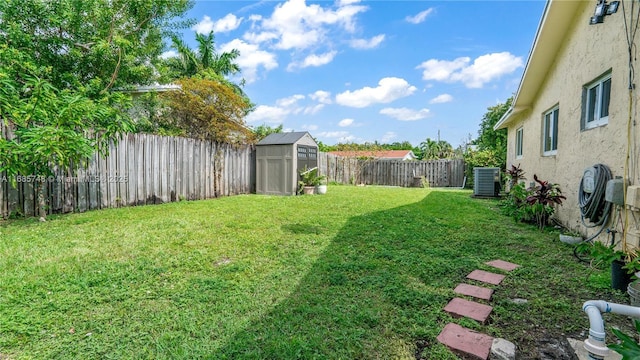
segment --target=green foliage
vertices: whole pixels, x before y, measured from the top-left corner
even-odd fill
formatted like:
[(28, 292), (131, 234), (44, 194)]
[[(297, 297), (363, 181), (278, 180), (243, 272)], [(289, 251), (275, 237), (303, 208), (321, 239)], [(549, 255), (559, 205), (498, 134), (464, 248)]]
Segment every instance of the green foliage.
[(319, 150), (325, 152), (336, 151), (366, 151), (389, 150), (413, 150), (414, 148), (412, 144), (407, 141), (401, 142), (396, 142), (389, 144), (382, 144), (376, 141), (374, 142), (366, 142), (362, 144), (352, 143), (339, 143), (335, 145), (329, 145), (321, 144), (323, 145)]
[(526, 201), (532, 207), (536, 222), (541, 231), (547, 225), (548, 220), (555, 210), (555, 205), (562, 205), (562, 202), (567, 199), (562, 193), (558, 185), (541, 180), (534, 173), (534, 179), (537, 185), (530, 189), (530, 194), (527, 196)]
[[(620, 339), (621, 343), (617, 344), (612, 344), (608, 345), (609, 348), (616, 351), (622, 356), (622, 360), (632, 360), (640, 358), (640, 346), (636, 339), (620, 330), (613, 327), (612, 332)], [(637, 332), (640, 333), (640, 321), (634, 318), (634, 325)]]
[(309, 169), (305, 165), (304, 169), (300, 169), (300, 183), (304, 186), (314, 186), (321, 185), (326, 179), (326, 175), (318, 175), (318, 168), (316, 167)]
[(421, 160), (428, 160), (447, 159), (455, 157), (455, 152), (451, 144), (444, 140), (433, 140), (428, 137), (425, 141), (420, 144)]
[(505, 215), (511, 217), (517, 222), (524, 222), (529, 223), (533, 221), (534, 216), (532, 207), (527, 204), (526, 200), (530, 193), (523, 184), (518, 183), (511, 187), (511, 188), (507, 195), (500, 203), (501, 212)]
[(254, 142), (254, 133), (244, 124), (244, 117), (251, 106), (247, 98), (240, 95), (224, 83), (220, 81), (194, 78), (187, 78), (177, 81), (181, 88), (175, 91), (164, 92), (160, 95), (168, 109), (160, 121), (159, 127), (165, 132), (170, 134), (225, 143), (249, 143)]
[(283, 131), (283, 124), (280, 124), (280, 125), (276, 127), (272, 127), (268, 125), (264, 124), (260, 125), (252, 128), (252, 131), (254, 134), (256, 141), (257, 142), (261, 140), (267, 136), (271, 134), (278, 133), (282, 133)]
[(474, 167), (500, 167), (501, 161), (500, 157), (494, 150), (487, 149), (475, 151), (473, 150), (468, 150), (463, 156), (465, 163), (465, 173), (467, 180), (466, 187), (473, 188), (474, 181), (473, 177), (475, 173), (473, 171)]
[(7, 138), (0, 137), (0, 172), (5, 170), (9, 178), (15, 181), (15, 176), (34, 176), (39, 179), (38, 194), (39, 213), (41, 217), (45, 218), (44, 201), (45, 178), (53, 174), (54, 167), (68, 170), (73, 164), (81, 165), (97, 151), (106, 152), (108, 143), (131, 128), (130, 123), (108, 100), (113, 100), (120, 105), (124, 104), (124, 100), (117, 97), (122, 95), (115, 94), (100, 101), (91, 100), (84, 92), (58, 89), (42, 76), (49, 76), (49, 71), (38, 69), (30, 63), (17, 64), (13, 63), (0, 64), (0, 118), (15, 136)]
[(497, 167), (504, 169), (506, 166), (507, 142), (507, 129), (495, 130), (493, 128), (502, 117), (508, 110), (512, 103), (513, 97), (510, 97), (506, 102), (488, 108), (481, 121), (479, 132), (479, 137), (475, 140), (475, 144), (479, 146), (479, 151), (491, 150), (496, 158)]
[(534, 179), (538, 182), (537, 186), (526, 189), (524, 185), (519, 183), (513, 185), (510, 191), (505, 198), (500, 203), (502, 213), (513, 218), (516, 221), (518, 221), (537, 224), (540, 230), (544, 229), (549, 219), (555, 211), (555, 205), (561, 205), (566, 198), (562, 193), (557, 184), (551, 184), (545, 181), (541, 181), (534, 174)]
[(156, 64), (163, 49), (163, 32), (180, 24), (170, 22), (173, 18), (182, 16), (191, 5), (189, 0), (66, 0), (51, 1), (30, 0), (5, 0), (0, 2), (0, 23), (2, 27), (0, 34), (0, 46), (5, 45), (29, 54), (35, 67), (49, 67), (51, 71), (48, 80), (54, 88), (79, 90), (91, 98), (100, 97), (109, 89), (125, 87), (134, 84), (148, 84), (154, 80), (154, 69), (148, 64)]

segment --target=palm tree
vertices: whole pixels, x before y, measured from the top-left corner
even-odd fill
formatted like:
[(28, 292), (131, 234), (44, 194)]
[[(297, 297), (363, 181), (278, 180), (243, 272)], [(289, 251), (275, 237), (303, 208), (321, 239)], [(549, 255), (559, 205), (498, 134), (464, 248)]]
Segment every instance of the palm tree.
[(176, 49), (178, 53), (178, 57), (173, 59), (169, 59), (167, 63), (173, 70), (175, 78), (201, 76), (207, 79), (220, 81), (231, 87), (236, 93), (248, 99), (242, 88), (245, 82), (243, 78), (238, 85), (225, 77), (232, 75), (238, 74), (242, 71), (239, 66), (235, 61), (240, 55), (239, 50), (234, 49), (229, 52), (216, 53), (215, 48), (215, 37), (212, 30), (208, 35), (197, 33), (195, 38), (198, 44), (196, 52), (185, 44), (182, 39), (176, 36), (172, 36), (172, 47)]
[(215, 50), (215, 37), (212, 30), (208, 35), (200, 34), (196, 34), (196, 40), (198, 44), (197, 51), (191, 49), (177, 36), (172, 36), (172, 45), (177, 51), (179, 55), (177, 65), (174, 61), (173, 68), (177, 67), (178, 74), (182, 77), (190, 77), (208, 70), (221, 77), (224, 77), (240, 73), (240, 68), (235, 60), (239, 57), (240, 53), (236, 48), (229, 52), (217, 53)]

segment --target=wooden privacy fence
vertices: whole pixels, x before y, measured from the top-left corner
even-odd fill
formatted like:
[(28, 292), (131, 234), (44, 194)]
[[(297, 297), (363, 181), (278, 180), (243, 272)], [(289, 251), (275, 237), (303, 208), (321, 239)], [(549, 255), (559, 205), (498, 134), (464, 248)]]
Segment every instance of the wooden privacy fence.
[(163, 203), (172, 201), (204, 199), (253, 192), (255, 185), (255, 161), (254, 148), (250, 146), (234, 147), (230, 145), (192, 139), (141, 134), (130, 134), (119, 140), (117, 145), (111, 143), (108, 156), (104, 158), (95, 155), (86, 168), (57, 170), (55, 176), (45, 179), (27, 175), (17, 177), (17, 188), (13, 187), (5, 174), (0, 173), (0, 215), (5, 218), (14, 212), (29, 216), (36, 213), (35, 185), (41, 180), (47, 181), (47, 192), (45, 196), (49, 213), (63, 213), (126, 206)]
[(359, 159), (351, 157), (342, 157), (321, 152), (318, 158), (320, 173), (327, 176), (327, 180), (345, 184), (355, 184), (378, 185), (409, 187), (414, 186), (418, 177), (424, 177), (432, 187), (462, 187), (464, 182), (464, 159), (451, 159), (427, 161), (409, 161), (391, 160)]

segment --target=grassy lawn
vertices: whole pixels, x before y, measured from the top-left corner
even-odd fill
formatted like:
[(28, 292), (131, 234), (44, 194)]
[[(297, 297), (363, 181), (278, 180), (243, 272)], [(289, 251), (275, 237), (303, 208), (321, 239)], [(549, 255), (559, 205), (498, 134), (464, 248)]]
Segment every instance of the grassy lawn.
[[(541, 233), (531, 226), (515, 223), (497, 212), (496, 201), (471, 199), (469, 191), (333, 186), (325, 196), (276, 197), (249, 195), (210, 200), (108, 210), (51, 217), (47, 223), (25, 220), (0, 222), (0, 359), (84, 358), (226, 359), (457, 359), (435, 339), (446, 323), (452, 322), (515, 342), (523, 354), (533, 353), (537, 333), (578, 335), (589, 327), (581, 308), (582, 301), (595, 298), (624, 301), (622, 294), (609, 291), (606, 271), (591, 271), (573, 258), (570, 246), (560, 243), (554, 233)], [(453, 290), (474, 269), (492, 270), (483, 263), (498, 258), (523, 265), (495, 287), (492, 318), (487, 326), (464, 319), (453, 319), (441, 310), (454, 295)], [(512, 298), (527, 298), (528, 304), (512, 303)]]

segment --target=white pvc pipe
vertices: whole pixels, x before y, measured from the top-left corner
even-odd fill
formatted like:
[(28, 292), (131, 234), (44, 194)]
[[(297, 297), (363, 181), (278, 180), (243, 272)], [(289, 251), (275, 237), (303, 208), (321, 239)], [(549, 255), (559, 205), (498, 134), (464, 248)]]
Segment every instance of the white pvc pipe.
[(602, 300), (591, 300), (583, 303), (583, 310), (588, 316), (590, 322), (589, 337), (584, 343), (584, 347), (589, 353), (590, 359), (600, 360), (609, 354), (609, 350), (605, 342), (605, 335), (604, 324), (601, 313), (613, 313), (632, 317), (636, 318), (640, 318), (640, 308), (632, 306), (606, 302)]

